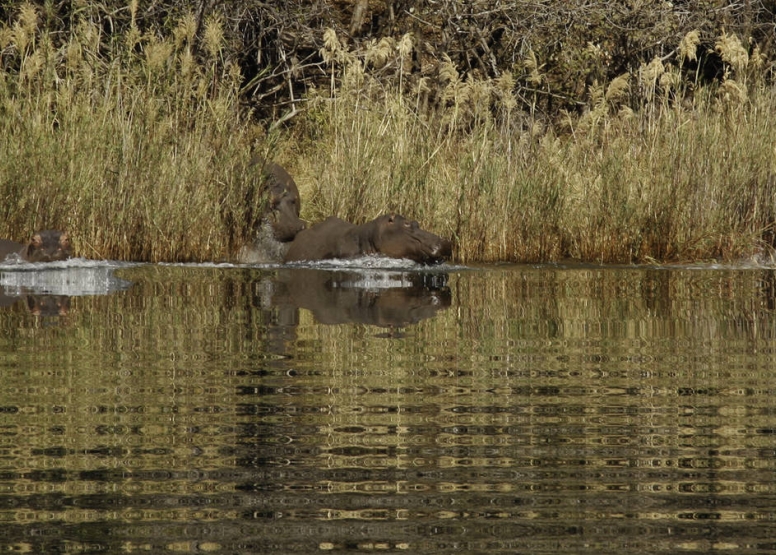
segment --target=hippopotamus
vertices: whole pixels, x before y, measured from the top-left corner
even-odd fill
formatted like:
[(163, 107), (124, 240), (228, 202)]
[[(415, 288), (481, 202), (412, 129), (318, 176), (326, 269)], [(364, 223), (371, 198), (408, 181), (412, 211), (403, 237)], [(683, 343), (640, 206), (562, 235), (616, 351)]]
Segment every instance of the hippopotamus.
[(280, 262), (288, 247), (288, 243), (293, 240), (298, 233), (305, 228), (305, 223), (300, 218), (301, 201), (296, 183), (288, 172), (281, 166), (272, 162), (268, 162), (256, 155), (251, 161), (248, 167), (259, 167), (261, 172), (261, 193), (266, 195), (263, 214), (258, 217), (258, 228), (252, 241), (241, 249), (238, 255), (238, 261), (246, 263), (269, 262)]
[(283, 242), (292, 241), (299, 232), (305, 228), (305, 223), (299, 218), (301, 206), (301, 201), (296, 183), (288, 172), (282, 167), (275, 163), (264, 164), (259, 160), (255, 164), (263, 164), (262, 170), (264, 181), (264, 188), (268, 194), (267, 207), (264, 216), (270, 223), (276, 240)]
[(380, 255), (392, 258), (409, 259), (422, 264), (438, 264), (451, 257), (452, 249), (450, 241), (420, 228), (417, 222), (409, 220), (398, 214), (387, 214), (358, 226), (335, 217), (331, 217), (297, 234), (284, 258), (284, 262), (355, 258), (366, 255)]
[(21, 244), (10, 240), (0, 239), (0, 261), (5, 260), (9, 255), (18, 254), (23, 261), (30, 262), (48, 262), (65, 260), (72, 256), (72, 249), (68, 235), (64, 232), (53, 230), (45, 230), (35, 233), (27, 244)]

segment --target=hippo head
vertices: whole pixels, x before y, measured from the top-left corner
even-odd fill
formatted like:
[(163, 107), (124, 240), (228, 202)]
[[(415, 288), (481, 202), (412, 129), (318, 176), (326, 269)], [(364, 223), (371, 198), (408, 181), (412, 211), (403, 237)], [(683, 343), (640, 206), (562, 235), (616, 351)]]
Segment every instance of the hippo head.
[(22, 252), (22, 257), (29, 262), (47, 262), (64, 260), (72, 257), (72, 250), (69, 238), (67, 234), (59, 231), (51, 230), (45, 230), (36, 233), (27, 245)]
[(390, 214), (379, 217), (374, 221), (377, 227), (374, 242), (377, 252), (389, 257), (409, 259), (424, 264), (438, 264), (451, 257), (452, 253), (452, 246), (450, 241), (422, 229), (416, 221), (411, 221), (398, 214)]
[(264, 169), (265, 180), (264, 185), (267, 195), (267, 210), (264, 217), (270, 224), (274, 232), (275, 240), (282, 242), (287, 242), (293, 240), (297, 233), (305, 228), (305, 224), (299, 217), (301, 204), (298, 189), (292, 177), (279, 165), (270, 162)]

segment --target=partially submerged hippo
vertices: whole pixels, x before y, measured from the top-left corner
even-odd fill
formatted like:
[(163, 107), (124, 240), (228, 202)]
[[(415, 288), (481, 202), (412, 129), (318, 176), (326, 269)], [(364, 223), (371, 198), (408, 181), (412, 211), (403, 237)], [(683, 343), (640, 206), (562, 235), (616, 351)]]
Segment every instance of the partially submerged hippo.
[(263, 188), (268, 192), (267, 206), (264, 216), (271, 226), (274, 232), (275, 239), (281, 242), (292, 241), (298, 233), (305, 228), (305, 223), (299, 218), (301, 206), (301, 201), (296, 183), (284, 168), (275, 163), (264, 163), (256, 160), (255, 164), (263, 164), (262, 171), (264, 182)]
[(10, 240), (0, 239), (0, 261), (5, 260), (9, 255), (18, 254), (25, 262), (48, 262), (64, 260), (72, 257), (72, 248), (67, 234), (56, 230), (45, 230), (35, 233), (28, 243), (24, 245)]
[(331, 217), (298, 234), (292, 243), (284, 258), (284, 262), (355, 258), (366, 255), (380, 255), (392, 258), (408, 259), (425, 264), (438, 264), (451, 257), (452, 249), (450, 241), (420, 228), (417, 222), (408, 220), (397, 214), (387, 214), (361, 225), (356, 225), (335, 217)]
[(261, 174), (261, 191), (265, 197), (264, 213), (257, 218), (259, 226), (251, 243), (243, 247), (238, 255), (238, 261), (245, 263), (280, 262), (288, 247), (288, 243), (293, 240), (298, 233), (305, 228), (305, 224), (299, 217), (301, 206), (301, 201), (296, 183), (284, 168), (275, 163), (266, 162), (262, 157), (254, 156), (249, 165), (249, 169), (260, 168)]

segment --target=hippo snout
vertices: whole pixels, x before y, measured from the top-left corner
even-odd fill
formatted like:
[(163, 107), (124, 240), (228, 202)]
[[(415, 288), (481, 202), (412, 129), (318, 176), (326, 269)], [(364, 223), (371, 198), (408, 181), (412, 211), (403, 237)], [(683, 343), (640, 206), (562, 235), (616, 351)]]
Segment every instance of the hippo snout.
[(430, 257), (433, 263), (440, 263), (451, 258), (452, 256), (452, 243), (445, 239), (441, 239), (433, 245), (430, 252)]

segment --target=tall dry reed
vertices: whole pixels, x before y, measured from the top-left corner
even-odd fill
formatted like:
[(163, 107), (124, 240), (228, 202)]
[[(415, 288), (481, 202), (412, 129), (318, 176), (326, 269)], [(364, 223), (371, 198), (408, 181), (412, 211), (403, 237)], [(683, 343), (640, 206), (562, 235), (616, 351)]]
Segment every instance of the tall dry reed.
[(222, 62), (220, 55), (220, 21), (213, 19), (205, 23), (203, 57), (195, 58), (191, 47), (196, 25), (192, 16), (185, 16), (167, 37), (141, 33), (134, 25), (124, 34), (106, 37), (101, 29), (84, 18), (67, 39), (56, 45), (33, 5), (25, 3), (15, 24), (0, 28), (0, 46), (7, 69), (0, 71), (0, 138), (0, 236), (22, 239), (33, 230), (48, 227), (66, 229), (74, 239), (79, 255), (139, 260), (208, 260), (224, 258), (248, 232), (243, 218), (247, 204), (257, 202), (256, 185), (244, 172), (254, 132), (240, 113), (238, 98), (241, 77), (236, 67)]

